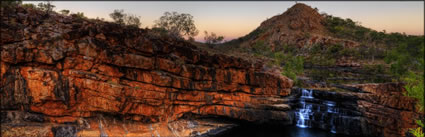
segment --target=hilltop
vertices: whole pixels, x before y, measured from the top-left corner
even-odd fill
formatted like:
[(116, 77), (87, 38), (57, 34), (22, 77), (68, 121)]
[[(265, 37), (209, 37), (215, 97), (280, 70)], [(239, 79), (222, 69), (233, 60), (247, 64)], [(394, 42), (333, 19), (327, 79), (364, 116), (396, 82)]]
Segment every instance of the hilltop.
[(354, 42), (346, 40), (344, 41), (333, 37), (329, 31), (326, 26), (326, 16), (322, 15), (318, 13), (318, 9), (314, 9), (307, 5), (300, 3), (293, 6), (283, 13), (275, 16), (261, 23), (261, 25), (248, 35), (224, 44), (222, 45), (226, 45), (234, 46), (233, 43), (239, 43), (240, 47), (252, 47), (255, 43), (259, 41), (263, 41), (268, 48), (273, 51), (278, 51), (283, 49), (282, 45), (296, 45), (302, 47), (306, 45), (319, 44), (326, 44), (340, 42), (346, 42), (351, 44), (350, 46), (354, 44)]

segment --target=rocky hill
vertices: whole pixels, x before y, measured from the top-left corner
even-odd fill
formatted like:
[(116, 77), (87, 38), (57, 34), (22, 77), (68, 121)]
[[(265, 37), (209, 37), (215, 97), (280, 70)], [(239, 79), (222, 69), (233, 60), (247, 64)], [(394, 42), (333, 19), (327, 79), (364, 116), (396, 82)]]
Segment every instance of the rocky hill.
[[(231, 43), (240, 41), (240, 47), (252, 47), (256, 43), (260, 41), (264, 41), (264, 45), (271, 49), (269, 50), (275, 51), (279, 51), (284, 50), (282, 46), (287, 45), (295, 45), (299, 47), (310, 46), (314, 44), (325, 44), (327, 45), (339, 43), (343, 43), (347, 45), (347, 47), (353, 47), (359, 44), (355, 42), (350, 40), (345, 40), (332, 37), (331, 32), (328, 31), (326, 27), (326, 19), (323, 15), (319, 14), (317, 9), (314, 9), (307, 5), (300, 3), (293, 6), (283, 13), (270, 18), (261, 23), (261, 25), (249, 34), (236, 40), (228, 42), (232, 46), (236, 46)], [(225, 43), (224, 46), (230, 46)]]
[[(391, 42), (379, 43), (375, 35), (387, 35), (361, 26), (349, 19), (343, 19), (325, 14), (319, 14), (318, 9), (299, 3), (293, 6), (283, 13), (275, 16), (262, 22), (260, 26), (247, 35), (242, 37), (213, 47), (216, 50), (220, 50), (225, 53), (243, 56), (247, 58), (260, 58), (266, 62), (272, 62), (276, 60), (277, 53), (289, 56), (298, 56), (303, 58), (305, 73), (300, 76), (309, 81), (332, 83), (351, 83), (390, 82), (391, 76), (385, 71), (389, 66), (383, 62), (385, 54)], [(287, 62), (283, 60), (278, 66)]]

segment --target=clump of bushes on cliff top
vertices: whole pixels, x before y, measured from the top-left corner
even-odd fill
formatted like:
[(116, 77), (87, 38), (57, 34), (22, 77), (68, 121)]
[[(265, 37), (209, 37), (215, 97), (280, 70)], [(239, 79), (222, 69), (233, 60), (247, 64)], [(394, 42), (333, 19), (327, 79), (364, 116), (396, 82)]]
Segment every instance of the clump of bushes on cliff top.
[(37, 8), (43, 11), (46, 12), (47, 15), (51, 13), (56, 6), (51, 4), (51, 1), (48, 0), (46, 3), (38, 3), (37, 7), (39, 7)]
[(135, 27), (139, 27), (141, 26), (140, 17), (132, 14), (124, 13), (124, 10), (121, 9), (121, 10), (116, 9), (111, 13), (108, 15), (113, 19), (115, 23), (122, 25), (125, 25)]
[(189, 14), (185, 13), (171, 12), (165, 12), (163, 16), (162, 16), (157, 20), (155, 20), (155, 23), (154, 28), (160, 28), (167, 31), (169, 35), (179, 38), (187, 37), (189, 40), (191, 39), (199, 33), (194, 23), (193, 16)]

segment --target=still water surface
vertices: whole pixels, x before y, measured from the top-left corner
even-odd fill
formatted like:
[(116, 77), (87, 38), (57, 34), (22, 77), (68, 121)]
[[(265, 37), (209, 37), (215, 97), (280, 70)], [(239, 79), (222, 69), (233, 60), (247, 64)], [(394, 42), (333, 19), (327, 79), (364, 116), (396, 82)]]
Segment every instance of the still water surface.
[(250, 125), (244, 125), (246, 126), (242, 126), (236, 127), (218, 136), (221, 137), (348, 137), (344, 135), (334, 134), (329, 131), (319, 130), (321, 129), (304, 128), (300, 128), (295, 126), (275, 127), (265, 127)]

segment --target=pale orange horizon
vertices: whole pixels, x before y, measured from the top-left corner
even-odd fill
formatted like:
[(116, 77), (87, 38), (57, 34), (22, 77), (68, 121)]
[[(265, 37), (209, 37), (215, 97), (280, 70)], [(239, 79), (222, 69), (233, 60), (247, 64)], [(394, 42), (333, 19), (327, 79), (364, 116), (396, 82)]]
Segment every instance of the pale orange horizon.
[[(205, 1), (193, 2), (184, 1), (178, 2), (167, 2), (163, 1), (159, 2), (131, 1), (122, 2), (110, 1), (92, 1), (88, 2), (82, 1), (55, 1), (52, 3), (56, 6), (55, 10), (59, 11), (66, 8), (72, 12), (82, 12), (90, 18), (100, 17), (110, 21), (109, 14), (115, 9), (124, 9), (125, 12), (141, 16), (142, 28), (146, 27), (151, 28), (156, 20), (166, 11), (176, 11), (180, 13), (188, 13), (194, 16), (195, 24), (200, 33), (194, 39), (198, 41), (203, 41), (204, 31), (213, 32), (219, 35), (223, 35), (225, 40), (229, 40), (241, 37), (251, 32), (267, 19), (282, 13), (296, 3), (294, 2), (285, 1), (279, 2), (259, 2), (261, 1), (250, 2), (246, 1), (222, 2)], [(325, 12), (331, 15), (343, 18), (349, 18), (360, 23), (365, 27), (380, 31), (405, 33), (409, 35), (424, 35), (424, 1), (408, 2), (393, 1), (387, 2), (370, 2), (366, 1), (360, 2), (308, 2), (304, 3), (312, 7), (317, 7), (320, 12)], [(25, 2), (37, 4), (37, 1)]]

